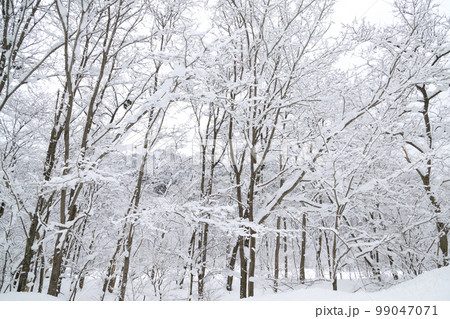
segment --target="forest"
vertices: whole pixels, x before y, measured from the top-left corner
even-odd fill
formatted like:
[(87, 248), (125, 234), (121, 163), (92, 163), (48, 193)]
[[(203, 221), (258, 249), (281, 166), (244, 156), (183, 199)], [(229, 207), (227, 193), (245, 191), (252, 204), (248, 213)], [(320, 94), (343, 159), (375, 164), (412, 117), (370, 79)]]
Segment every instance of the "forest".
[(334, 20), (335, 0), (1, 0), (0, 86), (0, 294), (11, 292), (42, 293), (68, 300), (133, 300), (216, 300), (231, 292), (248, 299), (262, 290), (274, 293), (325, 282), (329, 290), (339, 290), (342, 280), (357, 279), (365, 291), (377, 291), (449, 264), (450, 182), (450, 17), (435, 0), (392, 0), (393, 21), (378, 25), (362, 19), (339, 24)]

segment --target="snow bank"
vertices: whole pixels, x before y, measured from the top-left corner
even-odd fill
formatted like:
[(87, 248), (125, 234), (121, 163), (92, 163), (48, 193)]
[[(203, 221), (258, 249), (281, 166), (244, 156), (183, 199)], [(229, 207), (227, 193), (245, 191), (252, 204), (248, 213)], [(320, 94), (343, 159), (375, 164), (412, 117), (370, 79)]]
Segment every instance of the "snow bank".
[(251, 300), (298, 301), (319, 301), (323, 300), (336, 301), (347, 301), (351, 300), (362, 301), (438, 301), (450, 301), (450, 267), (446, 267), (427, 272), (409, 281), (404, 282), (381, 291), (369, 293), (369, 292), (360, 291), (353, 293), (338, 291), (327, 290), (323, 288), (307, 288), (286, 292), (269, 294), (252, 298)]
[(38, 293), (16, 292), (10, 292), (8, 293), (0, 294), (0, 301), (58, 301), (62, 300), (56, 297), (45, 294)]
[[(300, 301), (402, 301), (450, 301), (450, 267), (447, 267), (427, 272), (409, 281), (404, 282), (384, 290), (373, 292), (366, 292), (361, 289), (355, 293), (349, 292), (359, 285), (354, 281), (344, 280), (338, 280), (338, 287), (342, 291), (332, 291), (330, 282), (326, 284), (321, 283), (311, 287), (302, 288), (286, 292), (280, 292), (276, 294), (268, 290), (265, 291), (261, 290), (256, 291), (257, 296), (246, 300)], [(62, 298), (58, 298), (44, 294), (34, 293), (20, 293), (15, 292), (11, 293), (0, 294), (0, 301), (54, 301), (63, 300)], [(239, 300), (238, 289), (234, 289), (233, 293), (223, 295), (217, 299), (221, 300)], [(92, 298), (81, 298), (84, 300), (95, 300)], [(86, 292), (92, 291), (89, 288)]]
[(412, 280), (404, 282), (383, 291), (376, 292), (372, 294), (377, 300), (419, 300), (428, 301), (433, 300), (450, 301), (450, 266), (433, 270), (420, 275)]

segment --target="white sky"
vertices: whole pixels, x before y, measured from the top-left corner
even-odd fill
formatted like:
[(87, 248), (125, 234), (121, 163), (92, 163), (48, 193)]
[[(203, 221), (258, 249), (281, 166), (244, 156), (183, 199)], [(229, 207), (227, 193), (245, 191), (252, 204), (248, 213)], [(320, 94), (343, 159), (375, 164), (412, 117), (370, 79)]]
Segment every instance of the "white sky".
[[(339, 23), (347, 23), (351, 22), (355, 19), (359, 20), (364, 18), (369, 22), (376, 24), (386, 24), (392, 21), (392, 4), (395, 0), (338, 0), (335, 6), (335, 21)], [(436, 0), (436, 3), (441, 5), (441, 12), (450, 15), (450, 0)]]
[(390, 20), (392, 16), (391, 12), (392, 10), (390, 5), (394, 0), (338, 0), (335, 6), (335, 21), (339, 23), (349, 23), (356, 19), (356, 20), (360, 20), (364, 18), (368, 21), (376, 24), (390, 22), (385, 20)]

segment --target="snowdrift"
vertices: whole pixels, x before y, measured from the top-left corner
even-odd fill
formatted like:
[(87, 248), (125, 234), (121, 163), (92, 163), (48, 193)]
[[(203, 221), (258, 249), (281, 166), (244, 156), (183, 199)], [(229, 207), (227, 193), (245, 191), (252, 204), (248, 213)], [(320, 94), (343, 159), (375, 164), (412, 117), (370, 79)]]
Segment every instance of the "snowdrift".
[(8, 293), (0, 294), (0, 301), (60, 301), (63, 300), (56, 297), (45, 294), (38, 293), (16, 292), (10, 292)]
[(322, 300), (337, 301), (354, 301), (352, 300), (366, 301), (450, 301), (450, 266), (425, 272), (411, 280), (398, 284), (387, 289), (375, 292), (366, 292), (361, 290), (354, 293), (328, 290), (323, 288), (315, 288), (313, 287), (274, 294), (274, 293), (269, 294), (252, 298), (252, 300), (270, 300), (283, 301), (288, 300), (295, 301), (318, 301)]
[[(450, 267), (445, 267), (427, 272), (409, 281), (404, 282), (381, 291), (373, 292), (367, 292), (360, 290), (354, 293), (343, 291), (332, 291), (329, 284), (318, 287), (302, 288), (286, 292), (275, 293), (267, 291), (257, 291), (257, 296), (246, 300), (301, 301), (320, 301), (324, 300), (335, 301), (432, 301), (450, 301)], [(13, 292), (9, 293), (0, 294), (0, 301), (53, 301), (64, 300), (63, 297), (58, 298), (44, 294), (32, 293), (22, 293)], [(239, 300), (238, 295), (233, 293), (232, 295), (224, 295), (220, 300)], [(341, 286), (345, 286), (342, 281)]]

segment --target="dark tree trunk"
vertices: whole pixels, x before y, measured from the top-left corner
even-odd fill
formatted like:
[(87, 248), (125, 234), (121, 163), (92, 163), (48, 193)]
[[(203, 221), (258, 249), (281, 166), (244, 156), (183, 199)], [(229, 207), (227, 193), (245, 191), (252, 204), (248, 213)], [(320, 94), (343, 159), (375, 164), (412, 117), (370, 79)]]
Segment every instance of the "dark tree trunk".
[(329, 239), (326, 233), (324, 231), (323, 235), (325, 239), (325, 244), (327, 255), (328, 259), (327, 257), (328, 272), (330, 279), (333, 279), (333, 272), (332, 267), (333, 267), (331, 259), (332, 259), (330, 248), (330, 244)]
[(2, 268), (2, 272), (0, 282), (0, 291), (2, 290), (4, 283), (6, 274), (6, 270), (7, 266), (8, 256), (9, 251), (8, 248), (5, 252), (4, 259), (4, 263)]
[[(237, 254), (239, 247), (239, 238), (233, 248), (228, 266), (228, 268), (230, 272), (234, 272), (235, 265), (237, 258)], [(233, 281), (234, 276), (231, 274), (227, 276), (227, 285), (226, 287), (227, 291), (232, 291), (232, 287)]]
[(245, 255), (245, 245), (244, 243), (245, 239), (243, 236), (239, 236), (239, 246), (240, 266), (240, 298), (246, 298), (247, 296), (247, 259)]
[(444, 266), (448, 266), (449, 265), (448, 252), (448, 229), (443, 222), (437, 222), (437, 228), (439, 239), (439, 247), (441, 250), (443, 256), (443, 260), (442, 264), (438, 263), (438, 267)]
[(302, 236), (301, 249), (300, 268), (300, 280), (303, 284), (304, 283), (306, 278), (305, 274), (305, 270), (306, 250), (306, 223), (307, 219), (306, 217), (306, 213), (302, 213)]
[(58, 234), (57, 236), (53, 257), (52, 271), (51, 273), (49, 286), (47, 294), (54, 296), (58, 296), (58, 287), (60, 284), (60, 280), (61, 268), (63, 256), (62, 250), (61, 248), (63, 244), (61, 241), (62, 234)]
[[(36, 208), (32, 217), (26, 243), (24, 257), (20, 265), (20, 272), (17, 290), (19, 292), (25, 291), (28, 278), (28, 274), (31, 268), (31, 265), (34, 253), (32, 249), (38, 232), (38, 228), (39, 214), (42, 214), (50, 203), (52, 196), (50, 198), (46, 204), (46, 202), (43, 196), (39, 196), (37, 202)], [(57, 144), (63, 132), (64, 127), (62, 124), (57, 130), (57, 126), (60, 125), (59, 121), (63, 111), (62, 103), (55, 115), (53, 128), (50, 135), (43, 175), (45, 181), (49, 181), (54, 167), (56, 150)], [(59, 103), (59, 95), (58, 93), (57, 103)]]
[(278, 289), (279, 271), (279, 262), (280, 242), (280, 230), (281, 218), (282, 217), (278, 216), (276, 225), (277, 233), (275, 247), (274, 266), (274, 292), (276, 293)]
[[(432, 159), (428, 157), (425, 173), (417, 168), (416, 170), (422, 181), (426, 193), (431, 203), (438, 218), (436, 225), (438, 235), (439, 247), (442, 253), (443, 257), (442, 263), (438, 262), (438, 267), (449, 265), (448, 244), (448, 227), (442, 222), (439, 219), (442, 213), (440, 205), (433, 192), (431, 183), (432, 171)], [(422, 95), (423, 99), (423, 112), (422, 112), (424, 123), (428, 148), (433, 151), (433, 135), (432, 124), (430, 118), (430, 101), (441, 93), (441, 91), (436, 92), (431, 96), (429, 96), (425, 85), (421, 86), (415, 85)], [(411, 144), (416, 148), (418, 148), (421, 153), (425, 154), (425, 152), (419, 148), (415, 144)], [(407, 162), (411, 162), (406, 152), (405, 150)]]
[(24, 258), (21, 264), (18, 286), (17, 291), (22, 292), (26, 291), (28, 276), (31, 266), (32, 260), (34, 253), (32, 249), (36, 236), (37, 232), (38, 222), (38, 214), (36, 211), (33, 216), (28, 235), (26, 243), (25, 252)]
[(128, 279), (128, 274), (130, 265), (131, 251), (132, 244), (133, 240), (133, 224), (131, 224), (130, 227), (128, 237), (126, 243), (125, 255), (123, 269), (122, 275), (121, 286), (119, 297), (119, 301), (124, 301), (125, 299), (126, 288)]
[(248, 297), (253, 297), (254, 295), (254, 281), (256, 262), (256, 238), (255, 236), (256, 232), (252, 229), (250, 229), (250, 236), (251, 234), (250, 241), (250, 259), (248, 277)]
[(5, 203), (6, 202), (2, 201), (0, 207), (0, 219), (3, 215), (5, 210)]
[(210, 224), (206, 223), (203, 226), (203, 230), (201, 244), (199, 248), (200, 249), (201, 259), (201, 263), (200, 268), (198, 274), (198, 296), (199, 300), (204, 300), (204, 280), (206, 272), (207, 251), (208, 237), (208, 233), (209, 225)]
[(114, 288), (116, 279), (115, 274), (116, 266), (117, 262), (117, 258), (120, 252), (122, 244), (123, 238), (121, 237), (117, 240), (116, 249), (110, 261), (107, 272), (104, 282), (102, 290), (103, 292), (101, 299), (103, 302), (107, 289), (109, 293), (112, 293)]
[(316, 275), (317, 277), (319, 276), (323, 277), (323, 274), (321, 260), (322, 242), (322, 233), (320, 232), (318, 240), (318, 246), (316, 249), (316, 263), (317, 271)]
[[(332, 267), (331, 266), (332, 278), (332, 287), (335, 292), (337, 289), (337, 265), (336, 261), (337, 251), (337, 236), (335, 232), (333, 235), (333, 241), (331, 253), (331, 262), (330, 260)], [(337, 221), (337, 216), (336, 218), (336, 223)]]
[[(288, 240), (286, 234), (283, 238), (284, 244), (284, 276), (286, 280), (288, 277)], [(287, 228), (286, 217), (285, 219), (284, 217), (284, 229), (286, 232)]]
[(195, 247), (196, 231), (194, 231), (191, 238), (190, 245), (188, 250), (189, 258), (189, 262), (188, 267), (189, 271), (188, 276), (189, 274), (189, 302), (192, 298), (193, 292), (193, 284), (194, 280), (193, 269), (194, 257), (195, 251)]
[[(50, 280), (48, 291), (48, 295), (58, 296), (60, 291), (62, 282), (61, 277), (65, 270), (65, 266), (63, 265), (63, 261), (65, 256), (70, 253), (68, 250), (68, 233), (70, 230), (69, 228), (66, 233), (57, 235), (54, 252), (53, 259), (53, 265)], [(69, 211), (68, 222), (72, 222), (75, 218), (77, 213), (76, 205), (70, 205), (68, 211)], [(71, 190), (71, 196), (74, 202), (78, 196), (78, 195), (81, 190), (80, 184), (77, 191)], [(61, 223), (65, 225), (65, 216), (61, 216)], [(61, 205), (65, 205), (63, 199)], [(61, 214), (65, 214), (63, 209), (62, 210)], [(65, 198), (65, 194), (61, 195)]]

